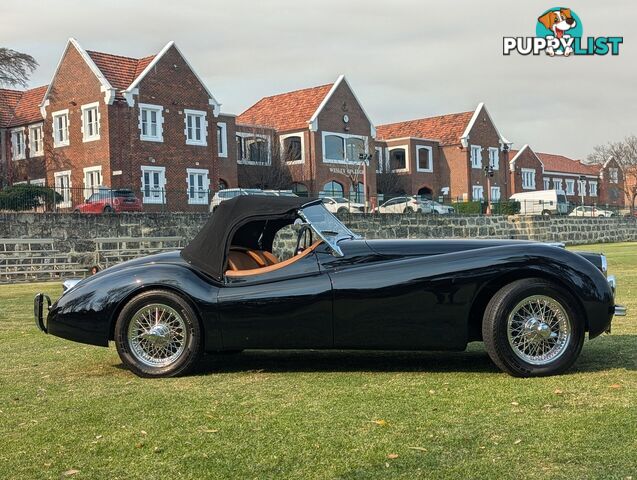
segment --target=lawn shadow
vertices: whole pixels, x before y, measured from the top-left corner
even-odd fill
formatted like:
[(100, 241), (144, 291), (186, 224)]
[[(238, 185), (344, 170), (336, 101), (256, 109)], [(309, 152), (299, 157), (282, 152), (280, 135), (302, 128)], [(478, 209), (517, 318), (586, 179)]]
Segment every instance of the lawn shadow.
[[(257, 370), (267, 372), (435, 372), (492, 373), (500, 371), (491, 361), (482, 344), (476, 343), (469, 346), (468, 351), (462, 352), (365, 351), (323, 350), (247, 350), (241, 353), (227, 354), (210, 354), (204, 356), (193, 375), (204, 375), (218, 373), (232, 373)], [(583, 352), (573, 368), (565, 374), (602, 371), (619, 368), (636, 371), (637, 363), (637, 355), (635, 351), (637, 336), (627, 335), (611, 335), (589, 342), (585, 342)]]

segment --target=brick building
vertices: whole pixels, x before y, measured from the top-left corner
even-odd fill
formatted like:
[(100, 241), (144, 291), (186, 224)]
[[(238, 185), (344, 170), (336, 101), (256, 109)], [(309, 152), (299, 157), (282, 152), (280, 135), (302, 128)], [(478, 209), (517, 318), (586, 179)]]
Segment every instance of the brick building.
[[(0, 106), (6, 112), (2, 114), (5, 136), (3, 153), (9, 182), (30, 181), (56, 187), (64, 196), (62, 206), (72, 208), (100, 187), (131, 188), (137, 192), (148, 210), (166, 204), (182, 209), (206, 209), (209, 203), (208, 188), (217, 189), (221, 173), (226, 186), (236, 186), (236, 158), (227, 140), (234, 131), (234, 116), (220, 115), (220, 105), (174, 43), (170, 42), (157, 54), (140, 59), (84, 50), (75, 39), (70, 38), (49, 86), (20, 93), (9, 93)], [(33, 134), (38, 135), (39, 143), (34, 140)], [(38, 144), (37, 155), (32, 146)]]
[(585, 164), (562, 155), (546, 153), (534, 152), (529, 145), (525, 145), (519, 150), (511, 150), (510, 170), (512, 193), (517, 193), (526, 191), (554, 189), (564, 193), (572, 204), (583, 204), (591, 205), (596, 204), (623, 207), (625, 203), (623, 171), (614, 159), (610, 159), (604, 165), (594, 164)]
[(376, 172), (372, 159), (374, 150), (375, 128), (345, 77), (341, 75), (334, 83), (280, 94), (263, 98), (237, 117), (237, 145), (240, 183), (246, 187), (256, 186), (245, 182), (259, 175), (255, 169), (272, 169), (281, 167), (290, 178), (290, 186), (297, 193), (320, 193), (336, 196), (345, 196), (359, 201), (363, 200), (363, 183), (367, 183), (367, 198), (376, 196)]
[[(441, 196), (455, 200), (486, 200), (495, 201), (509, 196), (508, 177), (508, 151), (511, 144), (500, 133), (484, 104), (480, 103), (474, 111), (425, 118), (377, 126), (380, 168), (403, 177), (402, 186), (405, 193), (437, 198)], [(491, 167), (492, 177), (485, 173), (486, 167)]]

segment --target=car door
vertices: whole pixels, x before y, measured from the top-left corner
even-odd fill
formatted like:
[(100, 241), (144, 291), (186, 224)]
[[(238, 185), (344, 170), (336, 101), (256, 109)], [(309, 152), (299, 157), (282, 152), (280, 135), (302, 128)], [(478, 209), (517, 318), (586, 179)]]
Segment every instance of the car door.
[(218, 294), (219, 316), (224, 348), (229, 349), (264, 348), (331, 348), (333, 344), (332, 299), (332, 288), (329, 276), (321, 270), (315, 251), (299, 260), (266, 273), (226, 279)]

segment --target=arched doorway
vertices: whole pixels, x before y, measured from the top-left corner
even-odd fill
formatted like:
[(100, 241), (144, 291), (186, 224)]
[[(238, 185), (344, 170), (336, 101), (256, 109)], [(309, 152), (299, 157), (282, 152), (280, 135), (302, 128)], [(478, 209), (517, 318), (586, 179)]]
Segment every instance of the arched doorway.
[(418, 190), (417, 195), (419, 198), (424, 199), (431, 200), (433, 197), (433, 192), (431, 188), (427, 187), (423, 187)]
[(218, 186), (218, 190), (223, 190), (228, 188), (228, 185), (226, 181), (222, 179), (219, 179)]
[(308, 197), (308, 190), (307, 188), (304, 184), (296, 182), (292, 184), (292, 192), (298, 196), (301, 197)]
[(344, 189), (342, 184), (333, 180), (328, 182), (324, 185), (320, 195), (321, 196), (340, 197), (344, 197)]

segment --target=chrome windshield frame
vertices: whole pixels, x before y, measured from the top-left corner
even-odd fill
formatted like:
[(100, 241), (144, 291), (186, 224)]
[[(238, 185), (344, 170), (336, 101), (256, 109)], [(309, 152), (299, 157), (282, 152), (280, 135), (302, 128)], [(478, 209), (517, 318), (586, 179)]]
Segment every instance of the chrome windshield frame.
[[(302, 209), (299, 209), (298, 213), (301, 218), (312, 230), (319, 237), (328, 245), (334, 256), (343, 257), (344, 255), (341, 248), (339, 247), (338, 242), (344, 239), (358, 239), (363, 238), (359, 235), (355, 234), (350, 230), (334, 215), (326, 208), (323, 203), (303, 207)], [(320, 228), (314, 223), (313, 223), (303, 210), (315, 207), (321, 208), (323, 214), (330, 218), (330, 222), (336, 222), (340, 227), (341, 231), (336, 236), (330, 235), (326, 235), (324, 230)]]

